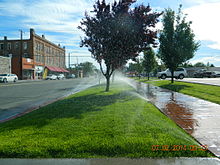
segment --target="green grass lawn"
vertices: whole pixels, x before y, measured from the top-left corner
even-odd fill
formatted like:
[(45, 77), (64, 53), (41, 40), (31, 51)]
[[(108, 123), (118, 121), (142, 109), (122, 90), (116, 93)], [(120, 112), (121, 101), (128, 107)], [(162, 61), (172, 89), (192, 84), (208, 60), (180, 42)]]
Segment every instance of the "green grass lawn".
[(216, 86), (199, 84), (182, 82), (175, 81), (173, 84), (168, 80), (163, 80), (159, 81), (155, 81), (147, 82), (145, 83), (150, 83), (153, 85), (157, 86), (171, 90), (185, 94), (189, 95), (206, 100), (219, 104), (220, 104), (220, 87)]
[[(144, 157), (203, 157), (213, 155), (206, 151), (191, 151), (189, 148), (190, 145), (198, 145), (197, 142), (151, 104), (142, 99), (137, 96), (132, 94), (132, 89), (125, 84), (121, 85), (116, 84), (111, 87), (111, 91), (107, 93), (103, 91), (104, 86), (97, 86), (71, 96), (63, 100), (54, 103), (19, 118), (0, 124), (0, 157), (33, 158), (91, 158), (114, 157), (133, 157), (137, 158)], [(171, 149), (175, 145), (187, 145), (187, 150), (182, 150), (161, 151), (163, 150), (152, 151), (152, 145), (168, 145)]]

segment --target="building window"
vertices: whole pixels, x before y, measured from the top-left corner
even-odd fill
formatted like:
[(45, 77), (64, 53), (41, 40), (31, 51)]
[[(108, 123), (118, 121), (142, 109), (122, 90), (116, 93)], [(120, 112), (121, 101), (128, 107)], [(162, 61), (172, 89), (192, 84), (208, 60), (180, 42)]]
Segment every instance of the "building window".
[(3, 50), (4, 48), (4, 44), (2, 43), (0, 43), (0, 50)]
[(42, 44), (40, 44), (40, 51), (44, 52), (43, 51), (44, 49), (44, 45)]
[(24, 53), (24, 57), (27, 58), (29, 58), (30, 57), (28, 53)]
[(19, 47), (19, 43), (17, 42), (15, 42), (15, 49), (18, 49)]
[(36, 62), (39, 62), (39, 54), (37, 54), (35, 60), (36, 58)]
[(38, 42), (36, 42), (35, 46), (35, 50), (38, 51), (39, 51), (40, 48), (38, 47), (40, 47)]
[(11, 43), (8, 43), (7, 45), (7, 49), (10, 50), (11, 50)]
[(28, 45), (27, 47), (27, 42), (24, 42), (23, 45), (24, 50), (28, 50), (27, 49)]

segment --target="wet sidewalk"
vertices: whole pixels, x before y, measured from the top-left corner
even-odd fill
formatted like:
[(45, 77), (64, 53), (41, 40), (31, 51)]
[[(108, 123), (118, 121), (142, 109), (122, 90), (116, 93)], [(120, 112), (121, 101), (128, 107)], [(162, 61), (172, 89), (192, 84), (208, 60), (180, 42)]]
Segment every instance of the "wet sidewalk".
[(220, 160), (216, 158), (156, 158), (142, 158), (138, 159), (120, 158), (104, 158), (100, 159), (0, 159), (0, 164), (3, 165), (218, 165), (220, 164)]
[(215, 154), (216, 156), (220, 157), (220, 105), (213, 103), (200, 99), (186, 95), (161, 88), (150, 85), (151, 84), (140, 83), (130, 79), (128, 83), (135, 88), (138, 92), (140, 94), (146, 98), (151, 102), (165, 114), (174, 121), (182, 128), (196, 139), (203, 145), (207, 145), (209, 150)]

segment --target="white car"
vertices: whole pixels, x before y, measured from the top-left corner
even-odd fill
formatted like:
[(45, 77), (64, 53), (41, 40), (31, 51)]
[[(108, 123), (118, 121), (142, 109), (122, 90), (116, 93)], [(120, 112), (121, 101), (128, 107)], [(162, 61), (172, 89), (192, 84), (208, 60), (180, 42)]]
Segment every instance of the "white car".
[(71, 79), (77, 77), (73, 74), (69, 74), (68, 76), (67, 74), (67, 79)]
[[(183, 68), (179, 68), (175, 71), (174, 72), (174, 77), (178, 79), (182, 79), (187, 76), (187, 73), (185, 69)], [(157, 77), (162, 79), (166, 79), (167, 77), (171, 77), (171, 72), (168, 68), (167, 70), (160, 72), (158, 72)]]
[(46, 78), (46, 80), (56, 80), (57, 78), (57, 76), (53, 74), (49, 74)]
[(65, 78), (64, 74), (60, 74), (57, 76), (57, 80), (58, 78), (60, 80)]
[(4, 83), (12, 81), (10, 82), (16, 82), (18, 79), (17, 75), (13, 74), (0, 74), (0, 82), (4, 82)]

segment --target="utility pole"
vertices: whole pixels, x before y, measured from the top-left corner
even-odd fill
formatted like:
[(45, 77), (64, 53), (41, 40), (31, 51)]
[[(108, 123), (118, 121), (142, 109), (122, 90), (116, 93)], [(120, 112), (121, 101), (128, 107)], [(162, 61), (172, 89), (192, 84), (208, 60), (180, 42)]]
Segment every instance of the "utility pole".
[(69, 70), (70, 68), (70, 52), (69, 55), (69, 60), (68, 58), (69, 64)]
[(76, 57), (77, 59), (77, 76), (79, 79), (80, 76), (79, 69), (78, 65), (79, 67), (78, 61), (78, 57)]
[(22, 60), (23, 54), (22, 56), (23, 52), (23, 31), (22, 30), (18, 30), (20, 31), (20, 73), (21, 77), (20, 78), (22, 81), (23, 77), (23, 64)]

